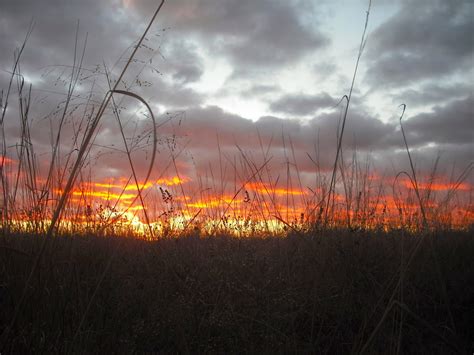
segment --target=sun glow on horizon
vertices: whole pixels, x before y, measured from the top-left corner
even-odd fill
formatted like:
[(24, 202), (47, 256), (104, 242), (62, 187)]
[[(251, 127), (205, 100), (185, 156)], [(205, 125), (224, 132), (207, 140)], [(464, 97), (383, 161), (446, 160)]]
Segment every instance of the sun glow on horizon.
[[(107, 179), (102, 181), (82, 183), (72, 190), (68, 205), (63, 214), (59, 229), (65, 231), (122, 234), (145, 236), (150, 235), (150, 227), (155, 236), (178, 235), (195, 231), (206, 234), (221, 232), (241, 236), (264, 233), (282, 235), (292, 230), (302, 230), (324, 223), (324, 190), (316, 189), (312, 192), (308, 189), (288, 188), (275, 184), (257, 181), (243, 183), (235, 192), (214, 193), (209, 188), (196, 195), (195, 182), (190, 176), (178, 175), (158, 178), (145, 184), (131, 184), (128, 178)], [(405, 196), (397, 195), (376, 194), (377, 187), (351, 197), (341, 191), (334, 194), (331, 209), (331, 225), (349, 226), (370, 229), (386, 229), (408, 226), (415, 227), (419, 222), (419, 205), (415, 198), (410, 181), (402, 180), (400, 186)], [(430, 223), (444, 223), (454, 228), (464, 228), (474, 221), (474, 210), (472, 205), (457, 205), (448, 210), (441, 200), (424, 199), (423, 203)], [(15, 228), (25, 230), (44, 229), (50, 222), (49, 217), (42, 217), (33, 210), (26, 211), (10, 221)], [(419, 189), (425, 194), (429, 191), (445, 193), (456, 188), (464, 192), (473, 191), (472, 186), (466, 182), (459, 184), (443, 183), (440, 179), (435, 183), (418, 183)], [(369, 180), (383, 183), (380, 177), (375, 175)], [(61, 194), (62, 190), (56, 190), (56, 194)], [(140, 201), (139, 190), (142, 196)]]

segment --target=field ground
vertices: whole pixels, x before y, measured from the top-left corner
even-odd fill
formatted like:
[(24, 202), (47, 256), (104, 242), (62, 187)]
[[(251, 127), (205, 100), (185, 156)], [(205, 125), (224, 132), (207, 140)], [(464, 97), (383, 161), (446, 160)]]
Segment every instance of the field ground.
[(14, 325), (6, 335), (6, 331), (42, 240), (39, 236), (0, 236), (0, 329), (3, 333), (1, 353), (103, 353), (177, 353), (212, 352), (227, 353), (258, 352), (295, 353), (396, 353), (472, 353), (474, 346), (474, 239), (471, 232), (450, 232), (427, 235), (414, 255), (404, 276), (400, 276), (400, 264), (407, 261), (421, 237), (394, 232), (387, 234), (358, 232), (333, 231), (314, 235), (295, 235), (284, 238), (185, 237), (151, 242), (130, 238), (62, 237), (49, 241)]

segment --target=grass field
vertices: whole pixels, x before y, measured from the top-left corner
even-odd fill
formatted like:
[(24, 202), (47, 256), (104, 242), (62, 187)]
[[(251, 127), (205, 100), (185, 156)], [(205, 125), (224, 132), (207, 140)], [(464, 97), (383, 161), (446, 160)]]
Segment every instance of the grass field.
[[(401, 232), (381, 233), (353, 233), (334, 231), (310, 235), (291, 235), (286, 238), (250, 238), (189, 236), (149, 242), (132, 238), (63, 237), (55, 239), (50, 243), (27, 291), (27, 298), (8, 337), (1, 340), (3, 353), (117, 353), (217, 352), (222, 353), (252, 352), (359, 353), (469, 353), (474, 347), (473, 321), (474, 317), (474, 241), (470, 232), (433, 233), (425, 237), (405, 235)], [(42, 238), (30, 235), (16, 235), (1, 238), (0, 279), (0, 328), (3, 332), (9, 324)], [(416, 247), (406, 272), (400, 273), (400, 267)]]

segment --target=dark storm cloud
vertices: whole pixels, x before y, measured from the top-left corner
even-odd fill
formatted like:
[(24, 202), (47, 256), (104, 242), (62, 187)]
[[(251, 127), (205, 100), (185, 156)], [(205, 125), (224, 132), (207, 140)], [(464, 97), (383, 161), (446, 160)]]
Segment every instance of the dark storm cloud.
[[(293, 2), (266, 0), (257, 1), (249, 0), (222, 0), (216, 5), (215, 1), (207, 0), (188, 1), (180, 0), (167, 3), (163, 11), (166, 24), (184, 37), (189, 36), (197, 37), (203, 45), (209, 45), (213, 53), (224, 55), (236, 66), (275, 66), (298, 60), (305, 55), (326, 46), (330, 42), (328, 37), (303, 23), (299, 9)], [(155, 3), (147, 0), (137, 1), (133, 4), (144, 13), (148, 13)]]
[(454, 0), (450, 1), (434, 0), (432, 1), (403, 1), (399, 12), (380, 26), (370, 35), (368, 45), (368, 65), (367, 78), (370, 84), (375, 87), (402, 87), (425, 79), (442, 78), (455, 72), (468, 71), (472, 68), (472, 64), (474, 49), (472, 33), (474, 33), (473, 8), (473, 3), (469, 1)]
[(310, 115), (321, 109), (327, 108), (333, 106), (337, 103), (328, 93), (324, 92), (316, 95), (296, 94), (285, 95), (270, 104), (270, 109), (274, 112), (290, 114), (300, 116)]

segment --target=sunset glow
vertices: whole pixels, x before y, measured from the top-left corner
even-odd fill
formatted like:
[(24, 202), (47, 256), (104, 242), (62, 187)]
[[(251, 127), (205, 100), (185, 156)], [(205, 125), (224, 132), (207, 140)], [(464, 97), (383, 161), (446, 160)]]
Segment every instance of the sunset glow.
[[(124, 178), (110, 179), (105, 181), (81, 183), (71, 191), (69, 202), (60, 226), (61, 230), (87, 231), (94, 230), (104, 233), (130, 233), (141, 236), (150, 235), (144, 212), (146, 212), (155, 236), (167, 234), (179, 235), (197, 228), (203, 233), (225, 232), (243, 237), (255, 233), (267, 233), (283, 235), (287, 229), (304, 230), (310, 226), (327, 223), (325, 219), (322, 190), (315, 188), (311, 194), (309, 188), (303, 191), (293, 188), (288, 190), (279, 184), (275, 186), (262, 182), (247, 182), (235, 185), (236, 193), (207, 190), (200, 198), (196, 194), (197, 183), (189, 177), (168, 176), (139, 185), (144, 205), (140, 199), (136, 185), (131, 184), (129, 179)], [(385, 185), (389, 186), (391, 182), (387, 179), (356, 195), (347, 195), (342, 191), (333, 195), (334, 204), (330, 204), (331, 212), (331, 225), (388, 229), (406, 226), (417, 229), (421, 222), (420, 207), (411, 185), (404, 181), (400, 185), (398, 197), (380, 193)], [(473, 207), (462, 198), (449, 208), (445, 199), (456, 186), (464, 198), (473, 191), (468, 183), (457, 184), (436, 182), (431, 184), (419, 183), (420, 192), (425, 196), (431, 192), (443, 193), (436, 200), (424, 198), (423, 203), (428, 221), (433, 227), (441, 223), (452, 228), (466, 228), (474, 219)], [(47, 228), (50, 219), (21, 212), (11, 222), (18, 229)], [(55, 190), (58, 195), (62, 194), (63, 190)]]
[[(130, 234), (150, 237), (228, 233), (240, 236), (258, 234), (283, 235), (330, 228), (346, 228), (350, 230), (430, 229), (467, 229), (473, 224), (472, 93), (468, 90), (470, 44), (462, 42), (458, 47), (437, 40), (446, 37), (439, 27), (439, 19), (459, 14), (447, 30), (450, 38), (459, 38), (460, 24), (471, 24), (461, 3), (452, 11), (434, 2), (418, 17), (420, 8), (411, 3), (381, 3), (368, 12), (362, 4), (308, 3), (304, 6), (283, 2), (225, 0), (218, 6), (212, 2), (167, 2), (144, 36), (141, 26), (119, 26), (149, 17), (150, 5), (146, 1), (122, 0), (108, 8), (103, 1), (90, 4), (101, 20), (83, 12), (88, 28), (68, 28), (55, 17), (37, 10), (40, 29), (33, 34), (12, 73), (6, 58), (0, 57), (4, 70), (0, 76), (1, 94), (1, 223), (5, 227), (52, 233), (57, 228), (62, 231), (105, 234)], [(65, 5), (68, 24), (84, 10), (76, 3)], [(120, 38), (102, 38), (104, 17), (116, 19), (109, 26)], [(28, 28), (29, 19), (9, 5), (5, 7), (24, 27)], [(422, 17), (433, 38), (425, 42), (426, 32), (413, 25)], [(13, 51), (18, 42), (18, 27), (7, 46)], [(66, 54), (66, 49), (76, 37), (76, 51)], [(424, 58), (438, 58), (439, 62), (420, 64)], [(361, 36), (368, 43), (355, 52)], [(402, 44), (406, 37), (414, 41)]]
[[(467, 183), (461, 183), (457, 184), (453, 183), (445, 183), (434, 182), (430, 183), (418, 183), (418, 189), (422, 190), (441, 191), (459, 190), (464, 191), (469, 191), (473, 188)], [(413, 183), (409, 181), (405, 180), (404, 181), (405, 188), (414, 189)]]

